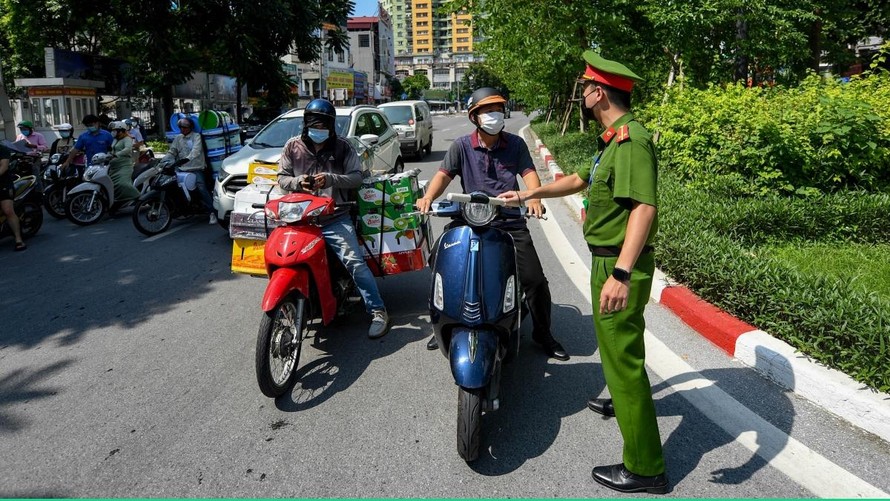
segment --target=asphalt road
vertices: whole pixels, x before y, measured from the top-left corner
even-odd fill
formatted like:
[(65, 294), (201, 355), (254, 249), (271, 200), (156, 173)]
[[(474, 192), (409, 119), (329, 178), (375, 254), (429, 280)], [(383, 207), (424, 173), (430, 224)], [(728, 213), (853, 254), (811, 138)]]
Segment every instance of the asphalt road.
[[(519, 359), (505, 370), (501, 409), (483, 417), (483, 457), (468, 466), (455, 451), (457, 393), (445, 358), (424, 348), (431, 331), (425, 302), (430, 278), (427, 270), (382, 279), (378, 282), (395, 326), (387, 336), (373, 341), (365, 337), (369, 319), (362, 312), (345, 317), (320, 332), (307, 348), (295, 391), (275, 401), (262, 397), (256, 385), (252, 360), (265, 280), (229, 273), (231, 243), (226, 233), (202, 219), (179, 221), (162, 237), (149, 240), (136, 231), (126, 213), (87, 229), (49, 219), (24, 253), (13, 253), (11, 238), (0, 240), (0, 472), (0, 497), (218, 497), (614, 497), (589, 478), (592, 466), (621, 462), (621, 442), (615, 420), (604, 420), (586, 409), (586, 398), (605, 391), (584, 284), (585, 247), (567, 206), (550, 200), (550, 219), (530, 225), (553, 291), (553, 331), (573, 356), (569, 362), (549, 361), (525, 334)], [(657, 304), (648, 307), (650, 374), (674, 497), (886, 497), (890, 489), (890, 445), (785, 392), (722, 353)], [(430, 179), (453, 139), (472, 130), (465, 115), (434, 117), (434, 151), (430, 157), (406, 165), (422, 169), (421, 179)], [(517, 112), (507, 122), (509, 131), (518, 132), (529, 120)], [(434, 221), (437, 236), (444, 222)]]

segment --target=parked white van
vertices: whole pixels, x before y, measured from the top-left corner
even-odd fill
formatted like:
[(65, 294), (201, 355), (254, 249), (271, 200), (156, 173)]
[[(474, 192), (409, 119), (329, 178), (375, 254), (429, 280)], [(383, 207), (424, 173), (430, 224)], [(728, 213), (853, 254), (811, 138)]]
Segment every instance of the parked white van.
[(432, 130), (432, 120), (429, 107), (425, 101), (415, 100), (398, 101), (381, 104), (377, 106), (386, 116), (398, 133), (402, 155), (412, 154), (419, 158), (431, 152), (433, 139)]

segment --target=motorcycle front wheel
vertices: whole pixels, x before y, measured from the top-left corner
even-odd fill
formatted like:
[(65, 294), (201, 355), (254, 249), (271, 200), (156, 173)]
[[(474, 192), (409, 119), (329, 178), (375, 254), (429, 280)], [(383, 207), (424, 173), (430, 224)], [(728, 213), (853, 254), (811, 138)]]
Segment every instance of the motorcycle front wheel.
[(48, 214), (57, 219), (62, 219), (66, 217), (65, 206), (65, 202), (63, 198), (63, 190), (60, 188), (49, 189), (44, 195), (43, 202)]
[(171, 224), (172, 220), (172, 212), (168, 204), (160, 200), (143, 200), (138, 202), (134, 208), (132, 215), (134, 225), (138, 231), (148, 236), (152, 236), (163, 232), (167, 230)]
[(98, 222), (107, 210), (107, 203), (104, 198), (100, 194), (89, 191), (77, 193), (69, 198), (65, 206), (65, 211), (69, 220), (78, 225), (85, 226)]
[(43, 212), (39, 204), (31, 202), (29, 202), (22, 204), (21, 211), (18, 215), (20, 220), (20, 225), (21, 233), (23, 238), (29, 238), (34, 236), (38, 232), (42, 225), (43, 221)]
[(458, 387), (457, 448), (458, 454), (467, 462), (472, 462), (478, 458), (480, 444), (482, 405), (481, 389), (470, 389)]
[(272, 398), (279, 397), (294, 386), (300, 357), (303, 339), (306, 338), (308, 305), (307, 299), (298, 293), (285, 299), (274, 310), (264, 313), (259, 328), (255, 356), (255, 364), (257, 380), (261, 392), (266, 396)]

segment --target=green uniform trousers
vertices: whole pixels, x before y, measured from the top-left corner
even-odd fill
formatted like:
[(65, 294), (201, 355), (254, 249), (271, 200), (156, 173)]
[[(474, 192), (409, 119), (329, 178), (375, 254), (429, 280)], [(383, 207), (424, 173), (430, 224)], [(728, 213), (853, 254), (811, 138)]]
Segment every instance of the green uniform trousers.
[(613, 271), (618, 257), (592, 257), (591, 280), (593, 314), (596, 333), (606, 383), (612, 398), (617, 421), (624, 441), (623, 462), (628, 470), (638, 475), (652, 476), (664, 473), (665, 469), (661, 442), (650, 384), (645, 366), (644, 330), (645, 326), (644, 309), (649, 300), (655, 266), (653, 253), (647, 253), (640, 256), (635, 267), (632, 271), (627, 308), (619, 312), (599, 314), (600, 296), (604, 284)]

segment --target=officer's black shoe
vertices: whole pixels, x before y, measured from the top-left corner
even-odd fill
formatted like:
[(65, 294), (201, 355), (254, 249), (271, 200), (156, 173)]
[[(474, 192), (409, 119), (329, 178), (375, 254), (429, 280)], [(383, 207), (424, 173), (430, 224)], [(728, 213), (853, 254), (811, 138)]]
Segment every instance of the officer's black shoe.
[(431, 351), (433, 350), (437, 350), (439, 346), (436, 338), (434, 334), (428, 342), (426, 346), (427, 349)]
[(590, 398), (587, 405), (589, 409), (604, 416), (609, 417), (614, 417), (615, 415), (613, 404), (611, 399)]
[(565, 350), (562, 345), (551, 336), (546, 340), (536, 340), (534, 341), (541, 345), (544, 351), (549, 357), (562, 361), (566, 361), (570, 359), (570, 357)]
[(666, 475), (662, 474), (654, 476), (643, 476), (635, 474), (626, 469), (623, 463), (614, 465), (593, 467), (592, 476), (595, 481), (614, 490), (625, 493), (642, 492), (646, 492), (650, 494), (666, 494), (668, 491), (668, 483)]

